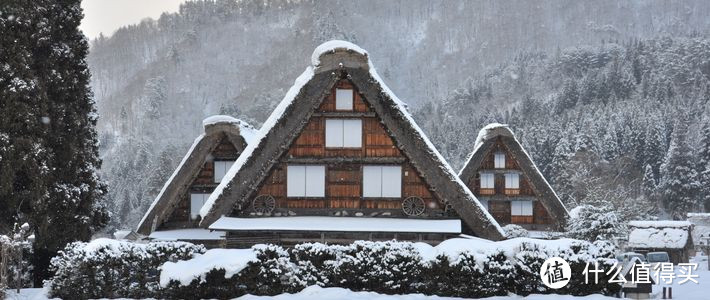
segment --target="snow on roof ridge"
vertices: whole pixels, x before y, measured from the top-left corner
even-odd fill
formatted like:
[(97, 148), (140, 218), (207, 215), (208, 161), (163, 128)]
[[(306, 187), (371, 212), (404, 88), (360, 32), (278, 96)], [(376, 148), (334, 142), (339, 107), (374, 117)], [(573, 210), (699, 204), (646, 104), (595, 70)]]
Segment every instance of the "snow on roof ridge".
[(314, 68), (320, 65), (320, 57), (324, 54), (329, 53), (333, 53), (339, 50), (353, 51), (362, 55), (368, 58), (368, 52), (357, 45), (353, 43), (347, 41), (339, 40), (331, 40), (321, 44), (315, 48), (311, 56), (311, 63)]
[(216, 201), (226, 187), (232, 180), (236, 174), (253, 154), (257, 147), (280, 119), (303, 87), (307, 83), (313, 78), (314, 74), (313, 67), (309, 66), (305, 70), (294, 82), (294, 84), (287, 92), (283, 99), (273, 111), (269, 117), (258, 131), (257, 130), (242, 153), (224, 176), (220, 183), (211, 194), (200, 210), (200, 216), (204, 218), (206, 217)]
[(671, 227), (678, 228), (689, 227), (693, 225), (689, 221), (665, 220), (651, 221), (653, 220), (642, 220), (640, 221), (629, 221), (628, 225), (632, 227), (645, 228), (667, 228)]
[(243, 120), (227, 115), (213, 115), (204, 119), (202, 123), (206, 133), (208, 127), (219, 124), (232, 125), (238, 128), (241, 136), (244, 138), (246, 143), (249, 144), (253, 138), (257, 130), (251, 125), (247, 122)]

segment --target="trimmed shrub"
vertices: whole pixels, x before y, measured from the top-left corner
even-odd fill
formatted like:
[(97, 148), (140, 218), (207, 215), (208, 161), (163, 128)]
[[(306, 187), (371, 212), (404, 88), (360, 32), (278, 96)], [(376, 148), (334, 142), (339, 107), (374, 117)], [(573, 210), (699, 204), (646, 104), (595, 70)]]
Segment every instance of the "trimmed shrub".
[[(561, 294), (584, 295), (596, 293), (612, 294), (618, 291), (618, 285), (609, 283), (605, 274), (600, 273), (598, 284), (584, 282), (583, 271), (588, 263), (598, 263), (600, 268), (608, 270), (613, 263), (614, 245), (600, 241), (593, 243), (583, 241), (543, 242), (527, 239), (514, 239), (497, 244), (463, 240), (433, 248), (424, 244), (392, 241), (384, 242), (357, 241), (349, 245), (328, 245), (317, 243), (300, 244), (290, 249), (272, 245), (257, 245), (252, 248), (256, 257), (241, 269), (232, 269), (230, 278), (225, 278), (225, 268), (215, 268), (186, 284), (171, 279), (165, 286), (160, 286), (160, 267), (162, 263), (179, 259), (190, 259), (194, 255), (204, 253), (204, 248), (184, 245), (141, 245), (101, 248), (89, 252), (82, 243), (75, 243), (52, 262), (57, 269), (57, 276), (50, 281), (52, 296), (75, 298), (128, 297), (178, 298), (185, 299), (208, 298), (228, 299), (247, 294), (268, 295), (297, 292), (310, 285), (347, 288), (356, 291), (371, 291), (386, 294), (420, 293), (434, 295), (473, 298), (507, 295), (513, 293), (521, 295), (557, 293)], [(574, 276), (568, 286), (559, 290), (550, 290), (543, 285), (539, 277), (539, 269), (544, 261), (555, 255), (569, 261)], [(92, 286), (91, 290), (84, 291), (84, 286)]]

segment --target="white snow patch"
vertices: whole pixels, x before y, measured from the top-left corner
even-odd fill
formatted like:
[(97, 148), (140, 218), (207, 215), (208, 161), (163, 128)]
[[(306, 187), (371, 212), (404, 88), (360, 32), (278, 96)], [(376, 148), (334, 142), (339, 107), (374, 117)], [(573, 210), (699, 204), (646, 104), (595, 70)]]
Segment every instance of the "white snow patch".
[(188, 228), (182, 229), (160, 231), (156, 231), (152, 232), (149, 236), (150, 239), (161, 241), (195, 240), (222, 240), (225, 236), (225, 232), (221, 231), (213, 231), (208, 229), (196, 228)]
[(685, 221), (660, 220), (662, 221), (630, 221), (628, 225), (632, 227), (643, 228), (684, 228), (688, 228), (693, 225), (689, 221)]
[(630, 232), (627, 247), (632, 248), (664, 248), (679, 249), (684, 248), (687, 242), (689, 235), (688, 229), (668, 227), (666, 228), (656, 228), (649, 227), (645, 228), (632, 228)]
[(251, 249), (211, 249), (202, 254), (196, 255), (193, 259), (175, 262), (167, 262), (161, 266), (160, 281), (160, 286), (166, 287), (171, 280), (177, 280), (183, 285), (188, 285), (195, 279), (205, 280), (205, 275), (213, 269), (225, 269), (225, 278), (229, 278), (238, 273), (247, 266), (249, 262), (253, 262), (258, 261), (255, 252)]
[(332, 40), (324, 43), (320, 45), (316, 48), (312, 54), (311, 59), (311, 63), (313, 67), (320, 66), (320, 58), (323, 54), (336, 51), (337, 50), (344, 50), (353, 51), (361, 54), (365, 56), (368, 55), (367, 51), (356, 45), (352, 43), (346, 41), (338, 40)]
[(242, 120), (226, 115), (214, 115), (204, 119), (202, 123), (204, 127), (211, 125), (222, 123), (225, 123), (233, 125), (239, 128), (240, 134), (245, 140), (249, 144), (254, 139), (257, 130), (252, 126), (246, 122)]
[(293, 217), (271, 217), (249, 218), (222, 217), (209, 226), (210, 229), (225, 230), (267, 230), (290, 231), (329, 231), (360, 232), (410, 232), (433, 233), (461, 233), (461, 221), (457, 219), (437, 220), (390, 218), (346, 217), (304, 216), (295, 216)]

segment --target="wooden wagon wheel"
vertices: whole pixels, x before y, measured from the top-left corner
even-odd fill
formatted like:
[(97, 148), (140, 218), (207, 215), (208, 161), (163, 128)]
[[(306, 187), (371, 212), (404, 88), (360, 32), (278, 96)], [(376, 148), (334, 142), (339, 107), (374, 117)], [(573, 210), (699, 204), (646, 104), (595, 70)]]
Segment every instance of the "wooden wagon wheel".
[(402, 208), (405, 214), (409, 216), (417, 216), (422, 214), (425, 210), (425, 204), (422, 198), (412, 196), (407, 198), (403, 200), (402, 204)]
[(260, 195), (255, 198), (252, 203), (252, 207), (254, 211), (258, 214), (270, 214), (274, 210), (275, 206), (275, 199), (270, 195)]

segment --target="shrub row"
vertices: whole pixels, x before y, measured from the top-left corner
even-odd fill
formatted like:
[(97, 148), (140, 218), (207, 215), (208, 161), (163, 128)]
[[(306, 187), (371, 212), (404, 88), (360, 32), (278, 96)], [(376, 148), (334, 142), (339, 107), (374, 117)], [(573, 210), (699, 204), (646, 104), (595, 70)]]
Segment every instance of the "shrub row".
[[(374, 242), (361, 241), (342, 246), (313, 243), (302, 244), (289, 249), (271, 245), (260, 245), (253, 248), (258, 259), (230, 278), (225, 278), (225, 269), (213, 269), (187, 285), (172, 280), (165, 286), (158, 286), (158, 260), (167, 261), (178, 257), (187, 258), (194, 253), (201, 253), (203, 249), (184, 248), (174, 253), (169, 259), (164, 255), (147, 255), (162, 257), (145, 264), (137, 263), (143, 255), (129, 254), (119, 257), (107, 256), (103, 259), (78, 260), (65, 252), (53, 262), (59, 272), (50, 284), (53, 296), (61, 296), (63, 291), (72, 291), (72, 298), (111, 297), (144, 297), (189, 299), (208, 298), (234, 298), (245, 294), (266, 295), (297, 292), (310, 285), (347, 288), (356, 291), (371, 291), (387, 294), (423, 293), (433, 295), (474, 298), (506, 295), (513, 293), (520, 295), (554, 293), (578, 295), (586, 295), (595, 293), (612, 294), (618, 292), (618, 285), (607, 283), (608, 279), (601, 273), (599, 283), (585, 284), (582, 274), (588, 262), (597, 264), (607, 271), (613, 263), (614, 246), (604, 242), (591, 243), (580, 241), (571, 242), (569, 247), (549, 249), (532, 242), (520, 242), (514, 249), (477, 251), (458, 253), (451, 251), (426, 260), (419, 252), (421, 245), (404, 242)], [(545, 287), (539, 277), (540, 266), (548, 257), (559, 256), (569, 262), (572, 269), (572, 280), (564, 289), (552, 290)], [(83, 289), (79, 286), (92, 286), (96, 288), (81, 295)], [(141, 247), (124, 250), (142, 252)], [(117, 270), (115, 272), (101, 271), (107, 269)]]

